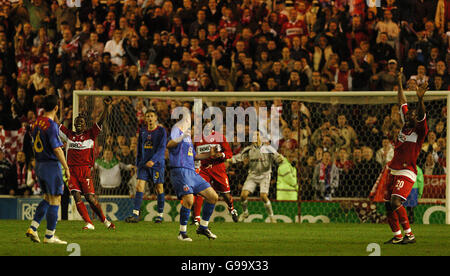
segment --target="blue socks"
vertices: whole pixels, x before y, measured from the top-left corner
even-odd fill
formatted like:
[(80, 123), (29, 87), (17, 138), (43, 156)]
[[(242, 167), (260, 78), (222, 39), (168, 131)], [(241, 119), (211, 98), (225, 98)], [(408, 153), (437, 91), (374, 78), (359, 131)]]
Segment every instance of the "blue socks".
[(47, 224), (47, 228), (45, 236), (48, 239), (52, 238), (55, 232), (57, 222), (58, 218), (59, 205), (50, 205), (46, 200), (42, 200), (36, 209), (34, 217), (30, 227), (33, 231), (37, 231), (37, 229), (44, 216), (46, 216)]
[(180, 233), (186, 233), (187, 227), (188, 222), (191, 210), (186, 208), (183, 205), (180, 210)]
[(47, 220), (47, 231), (45, 237), (47, 238), (51, 238), (53, 235), (54, 234), (58, 218), (58, 215), (59, 205), (49, 205), (47, 212), (46, 218)]
[(163, 213), (164, 209), (165, 199), (165, 194), (163, 193), (157, 195), (157, 210), (158, 214), (159, 214)]
[(203, 204), (202, 211), (202, 220), (200, 223), (200, 227), (205, 228), (205, 229), (208, 228), (208, 223), (215, 208), (215, 204), (212, 204), (205, 201)]
[(137, 218), (139, 215), (139, 214), (142, 202), (143, 201), (143, 197), (144, 193), (142, 192), (136, 192), (135, 196), (134, 201), (133, 216), (134, 214)]
[(50, 205), (49, 204), (46, 200), (42, 200), (36, 209), (34, 217), (30, 227), (33, 231), (37, 231), (37, 228), (45, 215), (46, 215), (48, 209)]

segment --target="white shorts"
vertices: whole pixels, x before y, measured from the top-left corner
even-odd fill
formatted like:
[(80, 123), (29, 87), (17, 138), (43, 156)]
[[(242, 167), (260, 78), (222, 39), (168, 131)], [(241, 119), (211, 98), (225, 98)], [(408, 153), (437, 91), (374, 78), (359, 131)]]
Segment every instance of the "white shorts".
[(271, 179), (271, 173), (267, 173), (269, 174), (258, 175), (260, 176), (250, 175), (248, 176), (243, 186), (243, 190), (247, 190), (251, 193), (253, 193), (258, 185), (259, 185), (260, 189), (260, 193), (264, 193), (268, 194), (269, 192), (270, 183)]

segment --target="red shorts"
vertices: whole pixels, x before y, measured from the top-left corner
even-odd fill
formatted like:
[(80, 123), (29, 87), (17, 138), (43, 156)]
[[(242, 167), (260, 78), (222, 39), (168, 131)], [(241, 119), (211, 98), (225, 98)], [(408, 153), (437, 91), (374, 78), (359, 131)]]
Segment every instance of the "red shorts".
[(86, 195), (87, 194), (95, 194), (93, 181), (92, 180), (91, 171), (91, 167), (89, 166), (73, 166), (69, 168), (70, 170), (70, 179), (68, 183), (69, 189), (71, 191), (76, 191), (81, 192)]
[(386, 187), (386, 191), (384, 197), (385, 201), (390, 201), (392, 195), (395, 195), (400, 197), (404, 199), (405, 200), (407, 199), (411, 191), (414, 184), (414, 182), (409, 178), (405, 176), (401, 175), (393, 175), (389, 172)]
[(213, 170), (201, 169), (199, 173), (200, 176), (205, 180), (210, 183), (213, 188), (216, 192), (223, 193), (229, 193), (230, 191), (230, 187), (228, 177), (226, 173), (218, 173)]

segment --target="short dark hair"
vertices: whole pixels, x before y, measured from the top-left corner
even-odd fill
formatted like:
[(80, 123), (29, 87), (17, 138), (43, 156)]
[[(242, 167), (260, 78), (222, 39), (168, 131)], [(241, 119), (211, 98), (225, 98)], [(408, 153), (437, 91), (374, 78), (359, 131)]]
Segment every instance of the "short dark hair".
[(149, 108), (145, 113), (145, 114), (150, 113), (154, 113), (157, 117), (158, 115), (156, 109), (155, 110), (152, 106), (152, 108)]
[(46, 112), (49, 112), (53, 110), (58, 104), (58, 96), (51, 94), (53, 95), (48, 95), (44, 97), (42, 102), (42, 106)]

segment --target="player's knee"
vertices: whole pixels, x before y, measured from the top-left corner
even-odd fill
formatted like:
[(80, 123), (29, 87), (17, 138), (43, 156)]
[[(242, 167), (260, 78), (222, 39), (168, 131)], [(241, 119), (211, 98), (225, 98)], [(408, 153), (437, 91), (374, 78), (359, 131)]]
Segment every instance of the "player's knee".
[(394, 210), (401, 206), (402, 204), (402, 199), (398, 197), (394, 196), (391, 199), (390, 203), (392, 210)]
[(191, 209), (194, 203), (194, 198), (188, 197), (184, 197), (183, 199), (182, 206), (188, 209)]
[(260, 197), (264, 202), (268, 201), (268, 195), (266, 193), (262, 193), (261, 192)]
[(216, 204), (218, 200), (218, 194), (214, 192), (213, 194), (212, 192), (208, 199), (209, 203), (214, 204)]
[(145, 188), (145, 182), (140, 180), (139, 179), (136, 185), (136, 191), (139, 192), (144, 192)]
[(90, 204), (94, 204), (95, 206), (96, 202), (97, 204), (95, 196), (91, 194), (87, 195), (86, 199)]
[(74, 191), (73, 190), (72, 195), (76, 203), (80, 202), (82, 200), (81, 198), (81, 194), (78, 192)]
[(165, 192), (164, 191), (163, 184), (157, 184), (156, 187), (156, 192), (157, 194), (161, 194)]
[(61, 201), (61, 196), (59, 195), (49, 195), (48, 197), (48, 201), (50, 205), (60, 205)]

